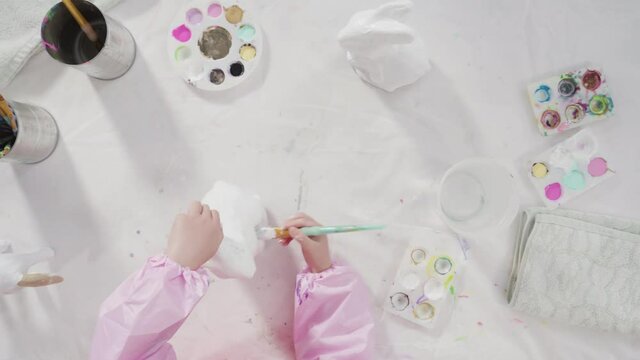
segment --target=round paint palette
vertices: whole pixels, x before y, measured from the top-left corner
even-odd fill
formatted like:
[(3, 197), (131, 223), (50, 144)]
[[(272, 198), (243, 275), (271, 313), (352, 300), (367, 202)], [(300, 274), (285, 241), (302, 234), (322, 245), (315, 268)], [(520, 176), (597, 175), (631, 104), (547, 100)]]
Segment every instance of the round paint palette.
[(202, 90), (214, 91), (228, 89), (238, 85), (252, 74), (259, 63), (264, 50), (261, 30), (252, 17), (251, 11), (234, 1), (204, 1), (200, 0), (192, 2), (180, 11), (171, 25), (168, 36), (168, 52), (172, 63), (184, 80), (188, 83)]

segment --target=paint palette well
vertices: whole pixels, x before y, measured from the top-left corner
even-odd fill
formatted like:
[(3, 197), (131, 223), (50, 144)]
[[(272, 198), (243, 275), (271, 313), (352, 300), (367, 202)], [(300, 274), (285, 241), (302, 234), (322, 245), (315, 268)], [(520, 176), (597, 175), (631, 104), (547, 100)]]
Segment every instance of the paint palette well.
[[(438, 233), (429, 231), (429, 238), (425, 241), (415, 242), (407, 248), (402, 259), (384, 305), (384, 310), (423, 327), (431, 329), (441, 328), (449, 321), (455, 302), (458, 265), (458, 251), (446, 250), (451, 246), (457, 246), (457, 239)], [(445, 243), (449, 246), (441, 246)]]
[(184, 80), (188, 83), (200, 89), (212, 91), (228, 89), (238, 85), (252, 74), (259, 63), (264, 50), (261, 30), (252, 17), (251, 11), (234, 1), (221, 0), (193, 1), (178, 13), (170, 28), (168, 36), (168, 51), (172, 63)]
[(582, 130), (575, 135), (541, 154), (528, 163), (528, 176), (539, 195), (548, 207), (554, 208), (592, 188), (615, 174), (607, 159), (599, 148), (598, 142), (591, 130)]
[(556, 134), (572, 128), (576, 128), (595, 121), (606, 119), (613, 114), (613, 104), (605, 76), (599, 68), (586, 67), (528, 85), (528, 96), (534, 112), (535, 120), (541, 133), (546, 136)]

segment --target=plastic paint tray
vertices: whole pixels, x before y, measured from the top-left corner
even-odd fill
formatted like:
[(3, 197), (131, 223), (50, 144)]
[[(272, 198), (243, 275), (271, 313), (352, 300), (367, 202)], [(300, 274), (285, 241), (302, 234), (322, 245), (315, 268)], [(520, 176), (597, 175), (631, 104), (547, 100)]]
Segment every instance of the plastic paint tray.
[(264, 51), (262, 32), (254, 18), (254, 13), (242, 4), (227, 0), (198, 0), (189, 3), (178, 12), (168, 31), (167, 42), (168, 55), (173, 66), (187, 83), (203, 90), (214, 91), (227, 89), (237, 86), (251, 75), (259, 64)]
[(384, 304), (384, 310), (425, 328), (440, 330), (448, 323), (454, 308), (458, 291), (457, 287), (460, 274), (460, 266), (464, 257), (457, 238), (428, 229), (420, 234), (421, 239), (412, 240), (411, 244), (404, 253)]
[(616, 173), (610, 168), (607, 158), (600, 148), (597, 140), (591, 130), (585, 129), (568, 139), (556, 145), (550, 149), (538, 155), (528, 162), (528, 176), (538, 194), (549, 208), (555, 208), (601, 183)]
[(605, 119), (612, 115), (614, 106), (609, 90), (607, 80), (599, 67), (586, 67), (571, 71), (530, 84), (527, 89), (528, 95), (534, 114), (535, 120), (541, 134), (545, 136), (553, 135), (597, 121)]

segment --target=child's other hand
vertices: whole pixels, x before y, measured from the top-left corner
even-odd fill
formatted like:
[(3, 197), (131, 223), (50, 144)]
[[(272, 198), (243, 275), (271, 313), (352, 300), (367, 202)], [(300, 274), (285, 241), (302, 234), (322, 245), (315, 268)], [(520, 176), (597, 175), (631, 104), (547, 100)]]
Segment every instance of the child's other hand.
[(302, 213), (298, 213), (289, 219), (284, 223), (283, 227), (289, 230), (289, 234), (293, 239), (283, 240), (283, 245), (288, 245), (292, 240), (296, 240), (301, 246), (303, 255), (310, 271), (315, 273), (321, 272), (331, 267), (332, 264), (329, 249), (327, 235), (315, 236), (310, 238), (303, 234), (299, 228), (313, 226), (321, 226), (318, 222), (306, 214)]
[(190, 204), (186, 214), (181, 214), (177, 215), (170, 234), (168, 243), (167, 256), (180, 265), (196, 270), (215, 255), (223, 238), (223, 233), (220, 222), (218, 211), (209, 209), (207, 205), (203, 205), (199, 202), (194, 202)]

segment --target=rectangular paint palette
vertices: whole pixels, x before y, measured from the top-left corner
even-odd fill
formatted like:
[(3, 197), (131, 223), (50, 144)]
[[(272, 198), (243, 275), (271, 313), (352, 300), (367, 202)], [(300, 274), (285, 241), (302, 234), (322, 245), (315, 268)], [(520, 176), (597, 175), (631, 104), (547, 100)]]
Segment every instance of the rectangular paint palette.
[(239, 84), (252, 74), (259, 63), (263, 53), (262, 40), (262, 34), (258, 25), (252, 17), (252, 12), (236, 1), (222, 0), (199, 0), (188, 3), (177, 15), (170, 27), (168, 37), (168, 51), (171, 62), (184, 80), (188, 83), (200, 89), (212, 91), (228, 89)]
[(555, 208), (599, 184), (616, 173), (609, 167), (608, 160), (600, 149), (598, 142), (593, 133), (590, 129), (586, 129), (535, 157), (528, 165), (528, 176), (536, 191), (549, 208)]
[(580, 127), (595, 121), (606, 119), (612, 115), (614, 106), (609, 90), (606, 78), (600, 69), (595, 67), (587, 67), (568, 72), (533, 83), (528, 86), (528, 96), (533, 109), (535, 120), (541, 134), (545, 136), (558, 134), (570, 129)]
[(456, 286), (458, 282), (460, 264), (463, 255), (457, 238), (428, 229), (419, 235), (427, 237), (413, 242), (406, 250), (402, 258), (384, 304), (385, 311), (407, 320), (424, 328), (437, 330), (443, 328), (448, 322), (452, 314), (456, 300), (457, 292)]

